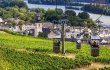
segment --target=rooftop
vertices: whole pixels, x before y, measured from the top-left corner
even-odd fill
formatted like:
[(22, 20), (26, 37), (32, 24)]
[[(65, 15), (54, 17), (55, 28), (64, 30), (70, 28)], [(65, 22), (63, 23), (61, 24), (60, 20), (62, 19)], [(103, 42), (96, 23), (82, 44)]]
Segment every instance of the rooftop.
[(93, 40), (97, 40), (101, 38), (100, 37), (99, 35), (91, 35), (91, 39)]

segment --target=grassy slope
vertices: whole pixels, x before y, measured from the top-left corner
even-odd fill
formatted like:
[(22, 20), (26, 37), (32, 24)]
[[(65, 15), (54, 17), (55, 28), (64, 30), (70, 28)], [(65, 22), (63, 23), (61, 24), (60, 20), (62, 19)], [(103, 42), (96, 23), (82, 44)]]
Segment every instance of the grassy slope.
[[(0, 46), (4, 46), (10, 48), (8, 47), (13, 48), (30, 48), (35, 49), (42, 52), (42, 51), (45, 52), (52, 52), (53, 46), (53, 42), (50, 40), (37, 38), (29, 37), (21, 36), (17, 36), (9, 34), (0, 34)], [(90, 56), (90, 50), (91, 52), (89, 45), (85, 44), (82, 44), (82, 46), (81, 50), (77, 50), (75, 46), (75, 43), (71, 42), (66, 42), (65, 44), (65, 48), (67, 53), (74, 53), (81, 54), (85, 55)], [(101, 47), (100, 50), (100, 57), (110, 57), (109, 51), (110, 53), (110, 48), (105, 47)]]
[(0, 45), (3, 46), (14, 48), (36, 48), (40, 49), (38, 48), (44, 49), (48, 49), (49, 50), (50, 49), (52, 45), (52, 41), (43, 39), (38, 39), (37, 37), (37, 39), (29, 37), (16, 36), (8, 34), (0, 34)]
[[(75, 48), (75, 44), (71, 42), (66, 42), (66, 52), (68, 53), (72, 53), (76, 54), (76, 56), (75, 63), (73, 62), (75, 61), (59, 57), (53, 57), (51, 58), (50, 56), (46, 55), (46, 54), (42, 56), (43, 53), (41, 52), (47, 52), (51, 53), (52, 51), (53, 45), (52, 47), (52, 42), (53, 41), (44, 39), (28, 37), (18, 36), (7, 34), (0, 34), (0, 47), (1, 45), (0, 52), (0, 69), (9, 70), (7, 69), (11, 67), (13, 70), (15, 70), (13, 69), (18, 70), (17, 68), (19, 68), (21, 70), (29, 69), (34, 68), (34, 69), (38, 68), (42, 68), (42, 66), (40, 66), (35, 64), (39, 64), (39, 62), (37, 62), (38, 58), (41, 59), (41, 63), (43, 63), (42, 65), (44, 64), (45, 65), (44, 67), (43, 65), (44, 69), (52, 68), (50, 67), (58, 68), (57, 67), (58, 64), (58, 66), (59, 68), (63, 67), (68, 68), (74, 68), (74, 65), (77, 67), (81, 67), (79, 66), (85, 64), (85, 65), (89, 63), (87, 62), (91, 60), (93, 61), (100, 62), (110, 63), (110, 48), (105, 47), (101, 47), (100, 50), (100, 56), (95, 58), (91, 57), (90, 54), (90, 49), (89, 45), (85, 44), (82, 45), (82, 49), (80, 50), (76, 50)], [(34, 49), (42, 53), (39, 53), (41, 54), (29, 54), (25, 52), (24, 53), (20, 52), (15, 53), (17, 52), (14, 51), (9, 49), (10, 48), (12, 49), (17, 48), (26, 48), (30, 49), (28, 48)], [(45, 61), (46, 61), (43, 57), (46, 57), (46, 59), (51, 59), (45, 64), (44, 60)], [(54, 61), (54, 64), (52, 66), (48, 64), (52, 64)], [(54, 66), (55, 63), (57, 64), (55, 67)], [(2, 49), (4, 48), (9, 48), (7, 49)], [(62, 62), (62, 65), (60, 62), (61, 60)], [(62, 61), (62, 60), (61, 59), (65, 59)], [(66, 62), (64, 60), (65, 60), (67, 60)], [(31, 64), (28, 63), (31, 62)], [(78, 63), (78, 64), (74, 64), (76, 63)], [(86, 60), (88, 61), (84, 61), (85, 60)], [(35, 67), (38, 66), (40, 67)], [(57, 63), (55, 62), (57, 62), (59, 63)], [(59, 58), (59, 61), (58, 60)], [(49, 62), (51, 63), (48, 63)]]
[[(52, 52), (53, 46), (53, 42), (50, 40), (37, 38), (27, 37), (22, 36), (18, 36), (7, 34), (0, 34), (0, 46), (3, 46), (13, 48), (33, 48), (41, 51), (42, 50), (48, 52)], [(71, 42), (66, 42), (66, 47), (65, 47), (67, 52), (76, 52), (75, 49), (75, 43)], [(86, 47), (89, 45), (82, 45)], [(88, 47), (87, 49), (89, 49)]]
[[(45, 69), (50, 70), (57, 70), (61, 68), (67, 68), (65, 69), (79, 67), (83, 64), (84, 66), (83, 62), (87, 64), (84, 65), (86, 65), (90, 64), (89, 63), (88, 61), (84, 61), (79, 59), (80, 61), (72, 59), (65, 58), (61, 57), (50, 56), (46, 54), (42, 53), (42, 50), (44, 52), (50, 52), (51, 54), (52, 50), (52, 41), (50, 40), (42, 39), (38, 38), (26, 37), (22, 36), (18, 36), (7, 34), (0, 34), (0, 53), (1, 51), (0, 58), (1, 56), (0, 61), (1, 59), (0, 63), (3, 63), (2, 64), (2, 65), (0, 64), (0, 68), (0, 69), (7, 70), (11, 69), (12, 70), (31, 70), (42, 69), (47, 70)], [(18, 48), (27, 48), (36, 49), (40, 51), (41, 53), (36, 53), (36, 54), (24, 52), (20, 52), (13, 50)], [(66, 44), (72, 45), (73, 43), (66, 42), (68, 43)], [(73, 49), (75, 49), (74, 46)], [(69, 45), (68, 48), (69, 50)]]

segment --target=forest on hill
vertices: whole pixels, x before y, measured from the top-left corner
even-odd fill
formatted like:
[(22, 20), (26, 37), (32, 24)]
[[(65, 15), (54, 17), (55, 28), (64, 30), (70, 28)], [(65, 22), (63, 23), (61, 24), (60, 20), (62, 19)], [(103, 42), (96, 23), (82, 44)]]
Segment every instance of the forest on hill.
[(106, 3), (106, 4), (110, 3), (110, 0), (72, 0), (74, 1), (83, 2), (96, 3)]
[[(55, 4), (60, 5), (65, 5), (65, 3), (69, 5), (75, 5), (73, 4), (77, 5), (75, 4), (80, 5), (79, 3), (74, 3), (74, 0), (28, 0), (29, 3), (36, 4), (40, 4), (53, 5), (57, 5)], [(76, 2), (76, 1), (75, 0), (75, 2)]]
[(21, 0), (0, 0), (0, 7), (4, 8), (7, 7), (18, 6), (19, 8), (26, 7), (27, 7), (26, 3)]
[(95, 4), (89, 4), (91, 5), (86, 5), (82, 7), (82, 10), (88, 12), (98, 14), (109, 15), (110, 17), (110, 6), (109, 5), (105, 5)]
[(64, 5), (65, 3), (65, 1), (66, 1), (66, 4), (67, 2), (70, 6), (71, 5), (75, 2), (83, 2), (96, 3), (100, 3), (109, 4), (110, 2), (110, 0), (34, 0), (28, 0), (29, 3), (36, 4), (44, 4), (51, 5), (55, 5), (57, 1), (58, 6), (59, 5)]

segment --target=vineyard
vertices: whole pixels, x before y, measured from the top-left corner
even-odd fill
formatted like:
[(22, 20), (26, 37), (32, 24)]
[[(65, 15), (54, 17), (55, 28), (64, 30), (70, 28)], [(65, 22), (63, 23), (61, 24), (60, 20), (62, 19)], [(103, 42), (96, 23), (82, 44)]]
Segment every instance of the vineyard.
[[(96, 57), (92, 57), (90, 52), (91, 50), (90, 46), (87, 44), (82, 44), (82, 46), (81, 50), (77, 50), (75, 46), (75, 43), (71, 42), (66, 42), (65, 45), (65, 49), (67, 54), (74, 54), (75, 56), (75, 58), (70, 58), (55, 56), (51, 56), (47, 54), (54, 53), (52, 52), (53, 48), (53, 44), (52, 40), (37, 38), (30, 37), (26, 36), (20, 36), (8, 34), (3, 33), (5, 34), (0, 34), (0, 70), (52, 70), (73, 69), (91, 65), (91, 63), (96, 62), (104, 63), (109, 64), (110, 64), (110, 48), (108, 47), (100, 46), (100, 56)], [(17, 51), (17, 49), (25, 49), (25, 51)], [(101, 68), (104, 70), (109, 69), (109, 67), (107, 68)]]

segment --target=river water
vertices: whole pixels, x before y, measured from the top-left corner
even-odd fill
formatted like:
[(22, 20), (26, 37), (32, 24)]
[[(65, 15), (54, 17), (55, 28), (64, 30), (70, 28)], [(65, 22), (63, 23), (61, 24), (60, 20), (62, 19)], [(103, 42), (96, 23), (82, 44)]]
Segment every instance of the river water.
[[(29, 9), (30, 8), (44, 8), (46, 10), (51, 9), (55, 9), (56, 7), (55, 5), (45, 5), (33, 4), (29, 4), (27, 0), (23, 1), (26, 2), (26, 3)], [(101, 24), (106, 25), (110, 25), (110, 16), (105, 16), (104, 14), (100, 19), (103, 23)], [(97, 18), (101, 16), (100, 14), (95, 14), (89, 13), (91, 18), (94, 20), (98, 19)], [(60, 8), (64, 11), (65, 10), (65, 6), (57, 6), (59, 8)], [(83, 11), (80, 10), (74, 10), (78, 15), (78, 13)]]

